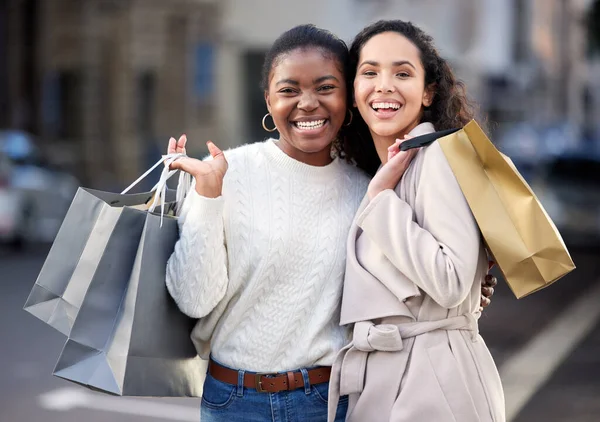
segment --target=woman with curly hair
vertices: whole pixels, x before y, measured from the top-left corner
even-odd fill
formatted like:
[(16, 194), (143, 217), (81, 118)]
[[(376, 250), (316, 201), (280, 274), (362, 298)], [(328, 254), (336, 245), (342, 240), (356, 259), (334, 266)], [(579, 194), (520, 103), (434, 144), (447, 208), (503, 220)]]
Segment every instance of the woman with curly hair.
[(373, 169), (379, 159), (382, 165), (369, 183), (367, 193), (350, 230), (341, 315), (341, 324), (354, 324), (352, 342), (338, 354), (332, 372), (329, 406), (334, 410), (338, 394), (349, 395), (347, 421), (427, 421), (450, 421), (471, 422), (504, 420), (504, 400), (500, 378), (490, 353), (478, 332), (481, 281), (488, 270), (488, 260), (477, 224), (439, 144), (434, 143), (419, 150), (400, 151), (400, 146), (405, 139), (442, 130), (461, 127), (473, 118), (473, 108), (467, 99), (463, 83), (457, 80), (448, 64), (438, 53), (431, 38), (412, 23), (397, 20), (378, 22), (361, 30), (350, 48), (351, 76), (354, 86), (354, 106), (359, 110), (350, 128), (362, 136), (358, 146), (362, 152), (357, 158), (363, 167)]
[[(166, 274), (167, 288), (182, 312), (198, 320), (191, 337), (200, 356), (210, 360), (201, 403), (201, 421), (323, 421), (327, 419), (329, 381), (331, 366), (338, 352), (349, 341), (348, 328), (339, 326), (339, 313), (345, 262), (347, 235), (356, 211), (367, 189), (370, 176), (343, 158), (347, 154), (344, 147), (360, 143), (350, 141), (353, 113), (348, 111), (348, 49), (343, 41), (328, 31), (309, 25), (300, 25), (284, 33), (276, 40), (265, 59), (262, 85), (268, 112), (261, 123), (267, 132), (279, 131), (278, 137), (221, 152), (214, 144), (208, 143), (213, 160), (201, 160), (185, 157), (170, 165), (193, 175), (194, 184), (183, 205), (179, 218), (180, 238), (168, 263)], [(341, 421), (345, 418), (347, 398), (343, 397), (332, 411), (332, 420)], [(169, 142), (169, 153), (185, 152), (186, 137)]]

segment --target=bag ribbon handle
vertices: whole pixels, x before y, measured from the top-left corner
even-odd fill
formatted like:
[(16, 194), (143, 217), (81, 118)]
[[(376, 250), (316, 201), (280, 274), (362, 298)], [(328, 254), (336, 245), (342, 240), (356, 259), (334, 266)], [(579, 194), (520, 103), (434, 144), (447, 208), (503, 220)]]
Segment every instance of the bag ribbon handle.
[[(151, 192), (157, 192), (151, 204), (149, 209), (153, 210), (157, 203), (160, 203), (161, 209), (161, 228), (163, 222), (165, 201), (167, 182), (178, 170), (170, 170), (170, 165), (175, 161), (188, 155), (182, 153), (174, 153), (165, 155), (143, 174), (125, 189), (120, 194), (125, 194), (151, 173), (155, 169), (160, 165), (164, 163), (164, 168), (158, 181), (151, 190)], [(184, 171), (180, 171), (179, 179), (176, 194), (176, 209), (180, 208), (191, 186), (191, 176)]]
[(405, 141), (400, 144), (400, 151), (406, 151), (415, 148), (426, 146), (432, 143), (438, 139), (454, 133), (461, 129), (459, 128), (454, 128), (441, 131), (434, 132), (418, 136)]

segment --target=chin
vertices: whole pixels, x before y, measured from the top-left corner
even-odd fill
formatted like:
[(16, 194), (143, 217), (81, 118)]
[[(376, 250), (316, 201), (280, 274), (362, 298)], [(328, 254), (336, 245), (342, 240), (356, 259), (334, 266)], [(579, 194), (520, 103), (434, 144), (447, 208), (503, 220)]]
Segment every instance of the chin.
[(327, 148), (331, 144), (333, 137), (328, 136), (328, 137), (296, 139), (296, 144), (302, 146), (302, 150), (306, 152), (318, 152), (323, 150)]
[(397, 124), (392, 125), (386, 124), (377, 124), (372, 126), (371, 133), (375, 135), (382, 137), (388, 137), (397, 136), (401, 132), (401, 128)]
[(307, 145), (305, 144), (302, 148), (303, 153), (312, 154), (319, 153), (329, 148), (330, 148), (330, 146), (331, 142), (327, 142), (323, 144), (318, 144), (312, 143)]

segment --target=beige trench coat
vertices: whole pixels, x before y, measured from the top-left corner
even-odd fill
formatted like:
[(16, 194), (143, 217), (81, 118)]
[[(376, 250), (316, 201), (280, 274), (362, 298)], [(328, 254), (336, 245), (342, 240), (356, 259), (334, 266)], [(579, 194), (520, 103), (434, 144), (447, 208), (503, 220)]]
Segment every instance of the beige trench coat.
[[(339, 395), (349, 394), (349, 408), (346, 420), (354, 422), (451, 422), (505, 421), (504, 396), (498, 372), (487, 347), (478, 332), (478, 323), (482, 281), (487, 271), (487, 258), (476, 223), (439, 145), (435, 143), (419, 151), (395, 190), (384, 191), (370, 202), (365, 197), (349, 234), (347, 264), (341, 312), (341, 324), (354, 324), (352, 342), (340, 352), (333, 367), (329, 401), (329, 420), (333, 421)], [(435, 131), (431, 123), (423, 123), (410, 133), (414, 136)]]

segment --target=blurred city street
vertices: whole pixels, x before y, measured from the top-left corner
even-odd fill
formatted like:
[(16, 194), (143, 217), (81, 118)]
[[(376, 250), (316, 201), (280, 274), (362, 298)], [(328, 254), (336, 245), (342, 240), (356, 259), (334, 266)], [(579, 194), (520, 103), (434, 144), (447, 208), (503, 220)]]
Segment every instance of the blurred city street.
[[(597, 251), (574, 249), (572, 254), (578, 269), (546, 289), (520, 300), (516, 299), (503, 281), (499, 282), (492, 304), (483, 314), (480, 321), (480, 331), (489, 346), (501, 372), (523, 351), (526, 369), (522, 370), (518, 379), (510, 379), (510, 385), (505, 384), (507, 398), (514, 387), (528, 398), (512, 421), (519, 422), (547, 421), (591, 422), (600, 420), (600, 315), (593, 312), (600, 300), (600, 263)], [(2, 343), (0, 350), (0, 421), (5, 422), (72, 422), (85, 420), (89, 422), (111, 420), (115, 422), (136, 422), (144, 420), (187, 421), (199, 421), (199, 399), (146, 399), (114, 397), (94, 392), (52, 376), (52, 371), (65, 338), (21, 309), (46, 255), (48, 247), (35, 246), (22, 253), (3, 251), (0, 257), (0, 273), (2, 277), (0, 336)], [(562, 337), (552, 326), (560, 323), (561, 313), (578, 301), (586, 298), (594, 301), (592, 309), (581, 309), (587, 317), (578, 319), (579, 324), (591, 323), (591, 330), (580, 339), (570, 335), (577, 327), (573, 327)], [(540, 366), (539, 362), (555, 355), (558, 349), (565, 346), (572, 350), (553, 366)], [(537, 355), (529, 347), (533, 341), (547, 342), (550, 346)], [(535, 377), (543, 375), (549, 378), (528, 390)]]
[[(3, 251), (0, 260), (1, 287), (0, 304), (2, 315), (0, 322), (0, 370), (3, 375), (0, 379), (0, 422), (74, 422), (78, 421), (97, 422), (106, 420), (136, 422), (147, 420), (179, 421), (199, 421), (199, 399), (161, 399), (157, 400), (121, 398), (100, 394), (52, 376), (52, 372), (65, 340), (62, 334), (47, 326), (26, 312), (22, 308), (48, 251), (48, 247), (34, 246), (26, 252), (17, 254)], [(153, 407), (153, 402), (161, 405)]]
[[(171, 136), (188, 135), (187, 154), (193, 157), (206, 156), (205, 142), (210, 139), (224, 150), (278, 135), (266, 133), (260, 122), (267, 111), (260, 84), (263, 60), (274, 39), (294, 25), (312, 23), (333, 32), (349, 44), (362, 28), (380, 19), (403, 19), (424, 28), (479, 106), (478, 118), (499, 150), (510, 157), (560, 231), (578, 268), (551, 286), (518, 301), (503, 280), (499, 280), (491, 306), (482, 313), (478, 326), (497, 364), (505, 388), (507, 422), (600, 422), (600, 0), (307, 0), (303, 1), (253, 0), (1, 0), (0, 5), (0, 372), (0, 422), (199, 421), (200, 399), (155, 399), (108, 396), (51, 375), (66, 338), (22, 309), (78, 186), (118, 193), (159, 159)], [(158, 179), (159, 168), (138, 186), (148, 191)]]

